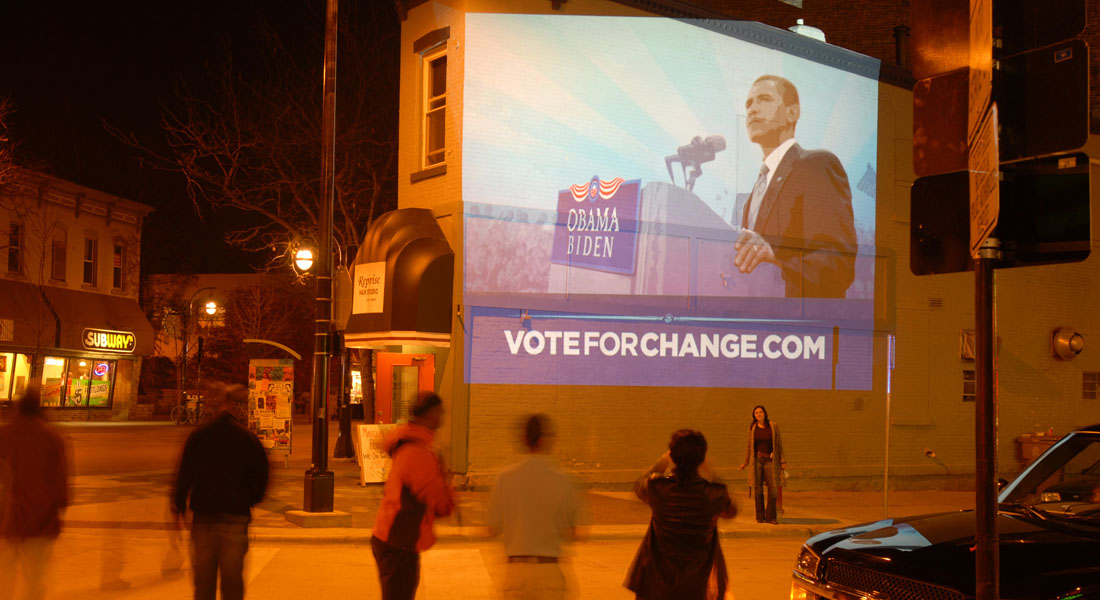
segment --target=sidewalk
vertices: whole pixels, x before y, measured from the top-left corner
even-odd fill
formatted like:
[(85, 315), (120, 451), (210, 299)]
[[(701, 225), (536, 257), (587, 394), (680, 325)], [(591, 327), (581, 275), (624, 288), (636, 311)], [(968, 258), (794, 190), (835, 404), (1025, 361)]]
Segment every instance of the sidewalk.
[[(334, 510), (352, 513), (351, 528), (302, 528), (285, 520), (286, 511), (302, 509), (307, 456), (294, 456), (286, 468), (281, 461), (272, 462), (270, 483), (266, 499), (254, 509), (251, 533), (256, 541), (318, 543), (368, 543), (382, 491), (382, 484), (359, 485), (357, 465), (350, 459), (329, 459), (335, 478)], [(87, 475), (74, 478), (74, 499), (65, 516), (65, 529), (72, 532), (112, 531), (111, 535), (130, 537), (160, 536), (173, 525), (167, 505), (173, 474), (170, 470), (120, 475)], [(752, 500), (740, 481), (730, 484), (740, 511), (736, 519), (719, 521), (720, 533), (725, 538), (753, 538), (776, 537), (806, 538), (818, 533), (884, 517), (882, 492), (786, 492), (779, 525), (756, 524)], [(588, 538), (599, 540), (640, 539), (649, 522), (650, 510), (629, 492), (591, 489), (585, 493), (589, 515)], [(486, 491), (458, 491), (458, 508), (452, 516), (438, 521), (436, 530), (441, 542), (466, 542), (484, 539)], [(952, 491), (894, 491), (889, 494), (891, 517), (965, 509), (973, 506), (973, 493)]]

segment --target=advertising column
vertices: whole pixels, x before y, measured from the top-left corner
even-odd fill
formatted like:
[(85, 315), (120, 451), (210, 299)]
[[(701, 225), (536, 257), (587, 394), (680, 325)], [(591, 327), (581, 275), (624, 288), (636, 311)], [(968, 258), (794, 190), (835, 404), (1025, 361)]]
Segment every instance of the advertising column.
[(249, 364), (249, 398), (248, 427), (260, 440), (262, 445), (269, 454), (288, 457), (292, 449), (292, 415), (291, 411), (294, 388), (294, 361), (290, 359), (250, 359)]

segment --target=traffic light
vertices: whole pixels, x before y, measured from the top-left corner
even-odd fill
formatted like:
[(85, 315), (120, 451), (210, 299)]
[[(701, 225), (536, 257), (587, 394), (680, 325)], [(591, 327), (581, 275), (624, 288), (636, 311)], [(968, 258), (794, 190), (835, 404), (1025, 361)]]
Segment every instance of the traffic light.
[[(992, 0), (992, 98), (998, 112), (999, 212), (995, 234), (1004, 250), (998, 268), (1083, 260), (1090, 250), (1089, 163), (1087, 155), (1067, 152), (1081, 148), (1089, 138), (1088, 49), (1083, 40), (1069, 39), (1082, 33), (1085, 19), (1085, 0), (1037, 3), (1032, 0)], [(914, 89), (914, 170), (918, 176), (911, 193), (910, 269), (917, 275), (966, 271), (971, 268), (970, 220), (972, 197), (976, 120), (983, 109), (981, 84), (975, 85), (975, 58), (983, 49), (971, 47), (981, 24), (972, 23), (967, 4), (945, 0), (913, 0), (914, 75), (920, 78)]]

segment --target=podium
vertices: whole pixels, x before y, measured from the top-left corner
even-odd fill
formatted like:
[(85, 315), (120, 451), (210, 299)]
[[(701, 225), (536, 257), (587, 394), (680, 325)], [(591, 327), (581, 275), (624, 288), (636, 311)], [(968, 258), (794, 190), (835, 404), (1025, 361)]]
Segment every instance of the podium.
[(740, 228), (732, 226), (692, 192), (666, 182), (648, 182), (642, 188), (638, 221), (630, 223), (637, 231), (633, 273), (616, 273), (565, 264), (551, 264), (549, 288), (552, 292), (565, 293), (572, 301), (580, 300), (577, 296), (616, 296), (618, 301), (634, 307), (662, 308), (679, 312), (721, 299), (727, 310), (734, 307), (727, 301), (736, 298), (784, 298), (785, 289), (779, 268), (771, 263), (760, 264), (752, 273), (742, 274), (734, 265), (734, 244), (740, 234)]

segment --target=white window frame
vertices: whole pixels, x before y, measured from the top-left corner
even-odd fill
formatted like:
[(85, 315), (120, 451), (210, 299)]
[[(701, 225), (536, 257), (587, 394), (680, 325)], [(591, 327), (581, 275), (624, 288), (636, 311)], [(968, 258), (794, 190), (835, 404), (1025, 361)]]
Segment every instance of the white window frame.
[[(447, 44), (445, 42), (424, 51), (421, 55), (421, 148), (420, 158), (422, 169), (438, 167), (446, 164), (446, 122), (447, 92), (434, 96), (430, 96), (432, 83), (431, 79), (432, 73), (431, 65), (434, 61), (447, 58)], [(443, 146), (435, 150), (429, 147), (431, 137), (430, 116), (435, 113), (442, 113), (443, 122)], [(444, 70), (445, 84), (443, 88), (447, 89), (446, 74)]]

